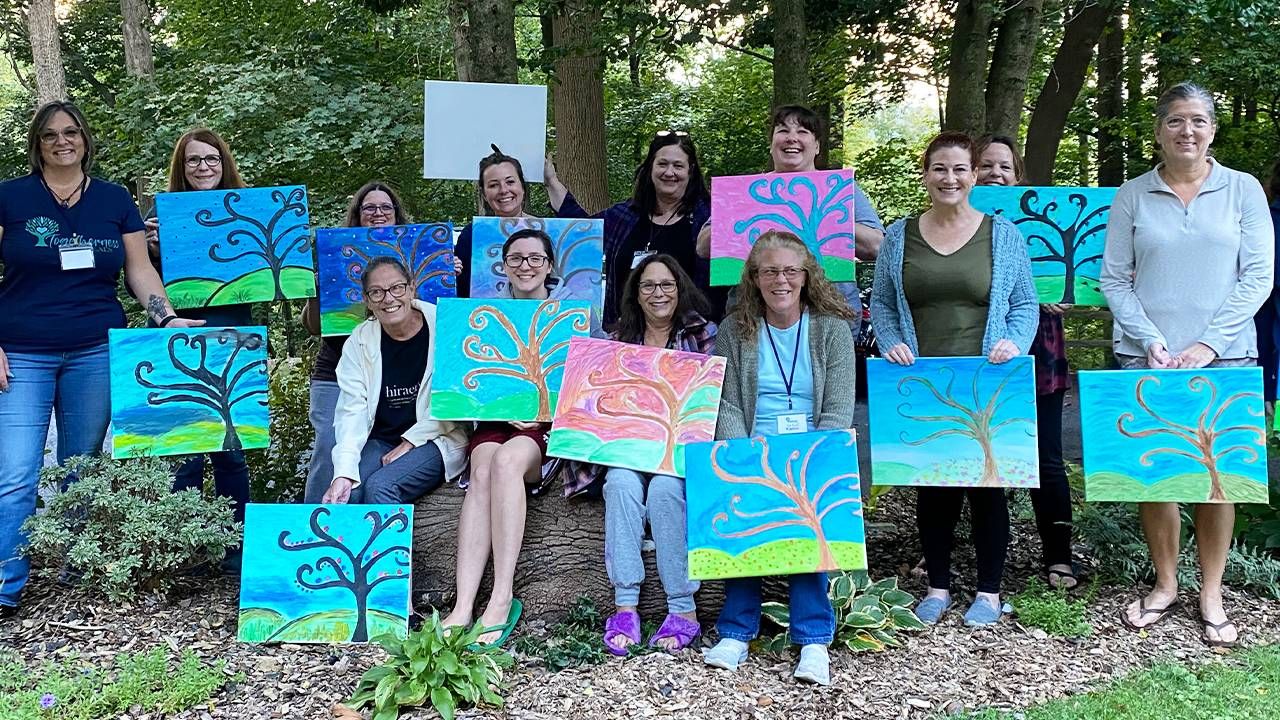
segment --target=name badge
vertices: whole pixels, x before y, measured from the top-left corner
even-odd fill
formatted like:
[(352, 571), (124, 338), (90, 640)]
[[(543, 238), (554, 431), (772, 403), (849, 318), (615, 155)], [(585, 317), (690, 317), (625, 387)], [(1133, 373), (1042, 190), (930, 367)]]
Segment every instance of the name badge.
[(631, 265), (631, 269), (634, 269), (647, 257), (655, 253), (652, 251), (645, 250), (643, 251), (638, 251), (634, 253)]
[(789, 434), (802, 433), (807, 431), (807, 416), (803, 413), (794, 413), (790, 414), (784, 414), (777, 417), (777, 434), (782, 435)]
[(84, 246), (59, 247), (61, 267), (62, 271), (90, 269), (95, 268), (95, 255), (92, 247)]

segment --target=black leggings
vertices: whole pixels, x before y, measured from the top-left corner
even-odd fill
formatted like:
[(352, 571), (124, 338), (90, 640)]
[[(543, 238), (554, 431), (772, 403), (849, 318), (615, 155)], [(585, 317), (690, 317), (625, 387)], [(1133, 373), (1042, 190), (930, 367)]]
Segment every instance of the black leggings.
[(1062, 437), (1062, 416), (1065, 391), (1061, 390), (1054, 393), (1037, 397), (1037, 426), (1039, 454), (1040, 488), (1029, 491), (1042, 544), (1042, 561), (1045, 567), (1057, 564), (1071, 565), (1072, 508), (1069, 485), (1063, 460)]
[(1004, 488), (977, 488), (925, 487), (917, 487), (917, 521), (927, 567), (930, 588), (949, 590), (951, 577), (951, 555), (955, 527), (960, 517), (966, 496), (970, 504), (972, 536), (977, 562), (977, 592), (999, 593), (1009, 541), (1009, 516), (1006, 496)]

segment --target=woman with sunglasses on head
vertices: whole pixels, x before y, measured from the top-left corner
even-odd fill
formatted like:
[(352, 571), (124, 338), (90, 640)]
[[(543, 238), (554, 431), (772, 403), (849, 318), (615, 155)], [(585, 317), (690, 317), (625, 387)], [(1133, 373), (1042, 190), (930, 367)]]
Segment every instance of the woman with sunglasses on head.
[[(329, 487), (334, 475), (332, 456), (335, 440), (334, 417), (340, 394), (337, 372), (344, 346), (349, 336), (320, 337), (320, 346), (312, 373), (309, 394), (309, 419), (314, 431), (314, 439), (303, 499), (307, 503), (318, 503)], [(381, 181), (371, 181), (362, 186), (355, 194), (348, 206), (345, 218), (345, 227), (374, 227), (409, 224), (401, 200), (394, 189)], [(301, 316), (302, 323), (313, 336), (319, 336), (321, 331), (319, 305), (316, 297), (305, 300)]]
[[(493, 152), (480, 160), (477, 190), (477, 203), (484, 216), (515, 218), (527, 216), (526, 205), (529, 187), (519, 160), (502, 152), (496, 145), (491, 145)], [(472, 223), (468, 222), (459, 233), (454, 250), (454, 263), (457, 297), (469, 297), (472, 279)]]
[(96, 149), (93, 135), (80, 109), (67, 101), (54, 101), (37, 108), (27, 133), (28, 174), (0, 184), (0, 261), (4, 269), (0, 282), (0, 619), (14, 615), (29, 572), (29, 562), (18, 550), (27, 542), (20, 526), (35, 512), (38, 480), (51, 414), (55, 414), (58, 428), (57, 461), (100, 452), (110, 420), (108, 330), (126, 327), (126, 316), (115, 291), (122, 270), (129, 291), (141, 301), (149, 320), (164, 328), (203, 326), (203, 321), (177, 317), (148, 255), (143, 221), (127, 189), (89, 175)]

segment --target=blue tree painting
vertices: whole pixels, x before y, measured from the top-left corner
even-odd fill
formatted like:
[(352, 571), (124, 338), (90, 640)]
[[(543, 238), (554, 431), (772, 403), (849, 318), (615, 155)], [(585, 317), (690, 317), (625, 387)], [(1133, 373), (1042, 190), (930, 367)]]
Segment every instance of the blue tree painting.
[(1269, 501), (1261, 367), (1170, 370), (1081, 371), (1079, 381), (1086, 499), (1092, 501), (1229, 503), (1265, 503)]
[(382, 256), (391, 257), (401, 262), (410, 272), (416, 285), (418, 299), (433, 303), (440, 297), (456, 296), (455, 274), (453, 268), (453, 241), (452, 224), (442, 223), (394, 226), (316, 229), (316, 240), (319, 274), (319, 296), (322, 335), (348, 335), (366, 315), (362, 289), (363, 270), (372, 259)]
[(246, 561), (242, 567), (238, 637), (243, 642), (286, 642), (301, 643), (342, 642), (363, 643), (387, 632), (402, 638), (407, 634), (410, 586), (413, 506), (409, 505), (335, 505), (251, 504), (246, 507), (244, 550)]
[(316, 293), (306, 188), (299, 186), (162, 193), (155, 198), (159, 222), (162, 270), (169, 299), (175, 308), (184, 308), (314, 297)]
[(1017, 187), (981, 186), (972, 189), (971, 202), (975, 208), (990, 214), (1003, 214), (1015, 223), (1027, 241), (1040, 302), (1105, 307), (1106, 303), (1099, 286), (1099, 279), (1109, 213), (1117, 188), (1078, 187)]
[(268, 447), (269, 439), (268, 385), (266, 327), (232, 328), (136, 329), (110, 330), (109, 349), (113, 458), (141, 455), (159, 456)]
[(472, 226), (472, 277), (471, 298), (494, 298), (507, 296), (507, 280), (502, 263), (502, 247), (508, 237), (516, 231), (527, 228), (542, 230), (551, 237), (555, 255), (555, 266), (552, 271), (569, 289), (569, 298), (589, 301), (599, 316), (603, 303), (603, 219), (475, 217)]
[(689, 444), (686, 448), (689, 577), (701, 579), (777, 575), (866, 568), (865, 539), (854, 429), (744, 438)]
[(980, 357), (918, 358), (912, 366), (902, 366), (880, 359), (868, 360), (868, 395), (873, 485), (967, 486), (978, 487), (1038, 487), (1038, 458), (1033, 357), (1020, 355), (1003, 364), (993, 364)]

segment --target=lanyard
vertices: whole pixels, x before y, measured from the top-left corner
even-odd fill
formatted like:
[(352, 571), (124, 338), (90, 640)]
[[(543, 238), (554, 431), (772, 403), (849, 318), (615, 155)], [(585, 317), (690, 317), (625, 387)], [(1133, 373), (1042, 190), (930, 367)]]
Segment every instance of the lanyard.
[(803, 312), (797, 326), (796, 339), (789, 376), (785, 373), (779, 353), (773, 338), (768, 321), (764, 322), (770, 344), (779, 372), (782, 377), (787, 394), (788, 410), (793, 409), (792, 390), (800, 347), (800, 343), (803, 332), (803, 323), (804, 317)]

